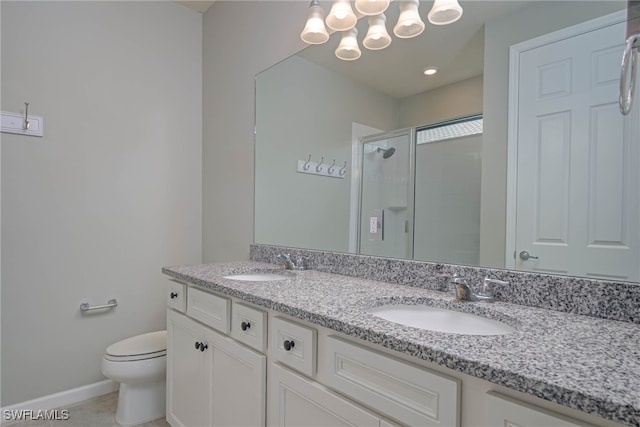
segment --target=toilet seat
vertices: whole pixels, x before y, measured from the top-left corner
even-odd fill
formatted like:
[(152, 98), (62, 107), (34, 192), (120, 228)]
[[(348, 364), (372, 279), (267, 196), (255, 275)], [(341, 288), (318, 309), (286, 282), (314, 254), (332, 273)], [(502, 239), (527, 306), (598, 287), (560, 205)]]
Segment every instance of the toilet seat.
[(122, 362), (151, 359), (161, 357), (166, 355), (166, 331), (157, 331), (136, 336), (114, 343), (107, 348), (105, 353), (104, 358), (111, 361)]

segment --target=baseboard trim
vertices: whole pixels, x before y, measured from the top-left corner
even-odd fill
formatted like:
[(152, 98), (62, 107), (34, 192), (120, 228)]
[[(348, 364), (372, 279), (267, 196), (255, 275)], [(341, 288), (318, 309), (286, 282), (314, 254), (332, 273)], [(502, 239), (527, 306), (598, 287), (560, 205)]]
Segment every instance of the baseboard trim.
[(65, 409), (65, 407), (118, 390), (119, 383), (109, 380), (105, 380), (99, 382), (60, 392), (1, 408), (0, 413), (4, 414), (4, 411), (10, 411), (31, 410), (35, 411), (42, 410), (49, 410), (59, 408)]

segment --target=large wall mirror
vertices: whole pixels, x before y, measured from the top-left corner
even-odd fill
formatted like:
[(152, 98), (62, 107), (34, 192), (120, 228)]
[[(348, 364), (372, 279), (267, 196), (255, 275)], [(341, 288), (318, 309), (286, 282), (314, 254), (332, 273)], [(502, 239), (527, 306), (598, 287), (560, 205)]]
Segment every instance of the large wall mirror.
[[(626, 1), (459, 1), (465, 12), (457, 23), (435, 27), (425, 20), (432, 2), (421, 2), (420, 11), (427, 27), (419, 37), (399, 40), (391, 33), (398, 13), (393, 1), (387, 12), (387, 27), (394, 41), (383, 51), (363, 51), (356, 61), (342, 61), (333, 54), (340, 37), (335, 33), (326, 44), (311, 46), (256, 76), (255, 243), (521, 270), (632, 282), (640, 282), (640, 108), (622, 117), (617, 104), (621, 57), (625, 39)], [(367, 29), (366, 18), (358, 22), (360, 44)], [(428, 66), (439, 70), (433, 77), (422, 74)]]

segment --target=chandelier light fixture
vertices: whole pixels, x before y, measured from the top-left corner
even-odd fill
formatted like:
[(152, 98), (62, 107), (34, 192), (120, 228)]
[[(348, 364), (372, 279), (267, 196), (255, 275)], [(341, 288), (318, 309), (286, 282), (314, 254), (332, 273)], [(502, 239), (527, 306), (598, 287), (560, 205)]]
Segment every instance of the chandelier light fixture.
[[(361, 54), (357, 39), (358, 32), (355, 26), (359, 16), (368, 16), (369, 28), (363, 40), (363, 46), (370, 50), (378, 50), (383, 49), (390, 45), (391, 39), (386, 27), (386, 17), (384, 13), (390, 5), (390, 0), (355, 0), (354, 4), (358, 15), (354, 11), (351, 4), (351, 0), (334, 0), (330, 11), (325, 20), (323, 8), (319, 5), (318, 0), (311, 0), (306, 23), (301, 35), (302, 40), (310, 44), (322, 44), (329, 40), (329, 34), (326, 27), (338, 32), (342, 32), (341, 41), (335, 52), (338, 58), (351, 61), (359, 58)], [(393, 33), (399, 38), (411, 38), (420, 35), (425, 29), (425, 24), (419, 15), (419, 0), (397, 0), (400, 13), (397, 22), (393, 29)], [(436, 0), (427, 16), (428, 21), (434, 25), (445, 25), (453, 23), (461, 18), (463, 11), (457, 0)]]

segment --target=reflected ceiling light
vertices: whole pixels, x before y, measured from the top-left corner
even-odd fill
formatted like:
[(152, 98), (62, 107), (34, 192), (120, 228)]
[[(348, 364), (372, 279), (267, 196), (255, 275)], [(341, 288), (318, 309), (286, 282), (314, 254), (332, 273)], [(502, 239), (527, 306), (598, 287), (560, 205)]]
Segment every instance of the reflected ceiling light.
[[(362, 44), (369, 50), (379, 50), (388, 47), (392, 40), (386, 28), (386, 17), (383, 12), (388, 8), (391, 0), (333, 0), (331, 12), (324, 19), (324, 12), (318, 0), (312, 0), (307, 15), (306, 25), (300, 35), (304, 42), (311, 44), (322, 44), (329, 40), (330, 36), (325, 25), (332, 30), (343, 33), (340, 44), (336, 50), (336, 57), (346, 60), (353, 60), (359, 58), (361, 54), (356, 37), (350, 30), (355, 28), (358, 19), (363, 16), (368, 16), (369, 27)], [(425, 25), (419, 14), (419, 0), (398, 0), (399, 16), (398, 21), (393, 29), (393, 33), (399, 38), (411, 38), (420, 35), (425, 29)], [(432, 8), (428, 14), (429, 22), (436, 25), (445, 25), (457, 21), (462, 15), (462, 9), (456, 0), (435, 0)], [(351, 1), (355, 1), (357, 16), (351, 6)]]
[(368, 19), (369, 23), (369, 29), (363, 41), (364, 47), (371, 50), (378, 50), (386, 48), (391, 42), (391, 38), (387, 31), (385, 23), (386, 23), (386, 16), (382, 13), (374, 16), (370, 16)]
[(358, 31), (355, 27), (351, 29), (343, 32), (341, 40), (338, 46), (335, 51), (335, 55), (340, 59), (348, 61), (354, 60), (358, 59), (361, 55), (361, 51), (358, 45), (357, 38)]
[(351, 7), (350, 0), (334, 0), (331, 10), (327, 16), (326, 21), (327, 26), (336, 31), (345, 31), (354, 27), (357, 21), (357, 18)]
[(356, 10), (360, 13), (367, 16), (376, 15), (384, 12), (388, 7), (390, 3), (390, 0), (355, 0), (355, 6)]
[(324, 11), (319, 5), (318, 0), (312, 0), (308, 11), (306, 24), (301, 34), (301, 39), (305, 42), (311, 44), (320, 44), (324, 43), (329, 39), (329, 35), (325, 27), (324, 20)]
[(435, 25), (446, 25), (458, 21), (462, 15), (463, 11), (457, 0), (435, 0), (434, 4), (431, 10), (428, 14), (428, 18), (429, 22)]
[(421, 19), (418, 12), (419, 0), (405, 0), (400, 2), (399, 7), (400, 11), (400, 15), (397, 23), (393, 30), (395, 35), (400, 38), (409, 38), (417, 36), (424, 31), (425, 25)]
[(437, 73), (438, 69), (435, 67), (428, 67), (423, 70), (423, 74), (427, 76), (435, 75)]

